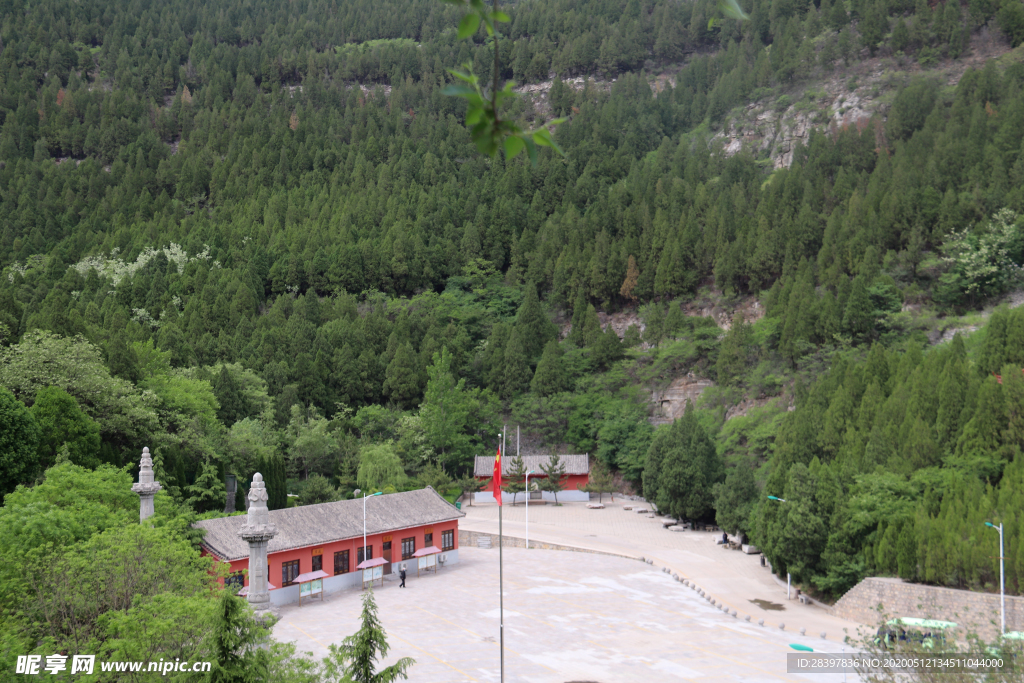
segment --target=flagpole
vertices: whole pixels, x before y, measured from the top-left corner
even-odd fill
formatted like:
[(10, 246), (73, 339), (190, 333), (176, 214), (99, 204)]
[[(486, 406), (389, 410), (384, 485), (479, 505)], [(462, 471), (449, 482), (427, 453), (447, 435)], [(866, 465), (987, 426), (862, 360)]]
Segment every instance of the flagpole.
[[(503, 507), (499, 502), (499, 595), (500, 617), (500, 683), (504, 683), (504, 638), (503, 615), (503, 544), (502, 511)], [(505, 433), (506, 429), (501, 436), (502, 448), (505, 444)]]

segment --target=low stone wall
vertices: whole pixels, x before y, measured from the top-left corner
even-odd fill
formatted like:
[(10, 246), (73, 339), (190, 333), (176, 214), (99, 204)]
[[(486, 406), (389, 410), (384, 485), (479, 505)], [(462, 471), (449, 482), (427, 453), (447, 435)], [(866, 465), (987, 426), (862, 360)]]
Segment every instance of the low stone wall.
[[(631, 559), (639, 559), (641, 558), (602, 551), (550, 543), (534, 540), (530, 540), (529, 548), (539, 549), (558, 550), (609, 555)], [(478, 547), (478, 542), (481, 537), (488, 537), (491, 542), (491, 546), (495, 548), (498, 546), (499, 537), (495, 534), (459, 529), (459, 547)], [(502, 547), (509, 547), (526, 548), (526, 542), (524, 538), (502, 535)]]
[[(909, 583), (896, 578), (871, 577), (865, 579), (844, 595), (830, 610), (835, 616), (869, 625), (878, 625), (885, 619), (900, 617), (931, 618), (957, 622), (961, 627), (960, 635), (970, 632), (977, 633), (983, 640), (992, 641), (998, 636), (1000, 627), (1000, 594), (974, 592)], [(1006, 631), (1024, 631), (1024, 598), (1006, 596)]]

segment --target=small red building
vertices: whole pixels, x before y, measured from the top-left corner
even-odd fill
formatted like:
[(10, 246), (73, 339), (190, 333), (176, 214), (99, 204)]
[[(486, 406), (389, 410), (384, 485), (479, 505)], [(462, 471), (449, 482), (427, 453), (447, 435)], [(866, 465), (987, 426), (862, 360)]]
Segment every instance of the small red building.
[[(324, 593), (330, 593), (361, 585), (362, 573), (356, 566), (364, 560), (363, 499), (355, 499), (269, 511), (269, 521), (278, 531), (268, 544), (268, 578), (274, 588), (270, 590), (271, 604), (282, 605), (298, 601), (300, 587), (293, 579), (301, 574), (322, 569), (330, 575), (323, 583)], [(397, 565), (405, 561), (411, 570), (416, 568), (415, 551), (434, 546), (440, 549), (445, 567), (458, 562), (458, 519), (465, 515), (430, 488), (420, 490), (367, 497), (365, 501), (365, 559), (381, 558), (385, 559), (384, 574), (398, 571)], [(228, 580), (240, 586), (248, 586), (249, 546), (237, 533), (247, 517), (239, 515), (197, 522), (195, 526), (206, 531), (201, 552), (231, 565)]]
[[(565, 467), (566, 476), (563, 481), (563, 490), (558, 493), (558, 502), (574, 502), (589, 501), (589, 494), (579, 490), (577, 486), (586, 486), (589, 482), (589, 454), (558, 455), (561, 464)], [(542, 500), (555, 502), (554, 493), (536, 491), (532, 482), (541, 479), (546, 479), (541, 466), (547, 466), (551, 455), (523, 455), (522, 458), (527, 472), (533, 471), (529, 476), (531, 492), (530, 500)], [(492, 478), (494, 465), (494, 456), (476, 456), (473, 476), (481, 481), (488, 481)], [(491, 490), (474, 493), (474, 502), (484, 503), (495, 502)], [(514, 457), (503, 453), (502, 462), (503, 477), (507, 477), (512, 470), (512, 461)], [(511, 503), (513, 498), (512, 494), (503, 493), (503, 502)], [(525, 502), (525, 481), (524, 492), (515, 497), (517, 502)]]

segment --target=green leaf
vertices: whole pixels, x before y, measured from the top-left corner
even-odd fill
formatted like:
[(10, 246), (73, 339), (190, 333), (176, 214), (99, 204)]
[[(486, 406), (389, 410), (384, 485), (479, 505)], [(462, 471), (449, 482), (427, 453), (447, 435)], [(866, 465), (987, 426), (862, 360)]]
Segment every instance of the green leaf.
[(480, 22), (480, 16), (476, 13), (469, 13), (463, 17), (459, 24), (458, 31), (458, 38), (463, 39), (471, 36), (478, 30)]
[(539, 146), (550, 147), (554, 146), (554, 144), (547, 129), (541, 128), (533, 133), (532, 136), (533, 141)]
[(475, 75), (471, 73), (464, 73), (454, 69), (447, 69), (448, 72), (459, 79), (469, 83), (475, 83), (476, 79)]
[(736, 0), (720, 0), (719, 7), (722, 12), (726, 17), (741, 21), (745, 21), (749, 19), (749, 15), (741, 8)]
[(472, 126), (479, 123), (484, 113), (483, 107), (471, 107), (467, 112), (465, 119), (466, 126)]
[(521, 138), (514, 136), (505, 138), (504, 145), (507, 158), (511, 160), (517, 156), (525, 148), (526, 144)]
[(532, 139), (526, 138), (524, 142), (526, 146), (528, 156), (531, 162), (531, 166), (535, 168), (537, 165), (537, 147), (534, 143)]
[(457, 84), (451, 84), (442, 89), (442, 93), (449, 96), (462, 97), (467, 97), (465, 96), (476, 94), (476, 89), (472, 86)]
[(500, 22), (506, 23), (510, 22), (510, 17), (504, 11), (497, 11), (491, 12), (490, 16), (492, 20)]
[(563, 118), (558, 118), (551, 121), (544, 125), (556, 126), (568, 120), (567, 117), (561, 117)]

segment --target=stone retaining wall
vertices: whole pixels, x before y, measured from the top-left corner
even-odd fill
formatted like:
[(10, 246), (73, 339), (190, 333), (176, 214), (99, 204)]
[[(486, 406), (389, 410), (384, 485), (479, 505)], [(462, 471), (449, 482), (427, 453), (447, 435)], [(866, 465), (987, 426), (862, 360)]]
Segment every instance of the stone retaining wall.
[[(640, 558), (597, 550), (576, 547), (539, 541), (531, 540), (529, 544), (529, 548), (601, 554), (623, 557), (630, 559), (640, 559)], [(492, 547), (497, 547), (499, 538), (496, 534), (459, 529), (459, 547), (478, 547), (478, 540), (482, 537), (489, 537)], [(509, 547), (526, 548), (526, 542), (524, 538), (502, 535), (502, 547)]]
[[(977, 633), (983, 640), (992, 641), (998, 636), (1000, 627), (1000, 597), (998, 593), (984, 593), (914, 584), (894, 578), (871, 577), (865, 579), (844, 595), (830, 610), (835, 616), (872, 626), (878, 625), (884, 619), (899, 617), (929, 618), (953, 621), (961, 625), (960, 635), (970, 632)], [(1006, 596), (1006, 631), (1024, 631), (1024, 598)]]

